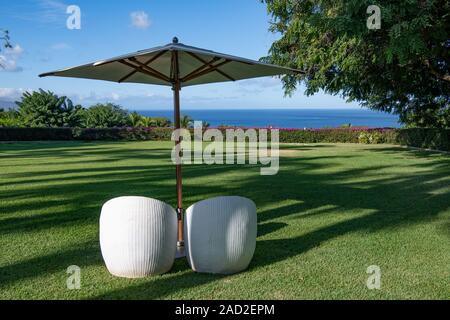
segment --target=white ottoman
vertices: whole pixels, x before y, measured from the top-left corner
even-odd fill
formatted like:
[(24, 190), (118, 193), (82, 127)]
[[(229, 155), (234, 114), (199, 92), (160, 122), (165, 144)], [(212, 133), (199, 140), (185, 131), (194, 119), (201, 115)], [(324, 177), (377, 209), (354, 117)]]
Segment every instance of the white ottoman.
[(188, 261), (193, 271), (218, 274), (231, 274), (246, 270), (253, 256), (256, 244), (257, 224), (256, 205), (250, 200), (238, 196), (213, 198), (196, 203), (187, 209), (185, 217), (185, 248)]
[(170, 270), (175, 258), (177, 238), (177, 216), (175, 210), (166, 203), (153, 199), (142, 197), (121, 197), (110, 200), (103, 205), (100, 220), (100, 245), (104, 261), (110, 273), (116, 276), (130, 278), (136, 278), (154, 274), (160, 274)]

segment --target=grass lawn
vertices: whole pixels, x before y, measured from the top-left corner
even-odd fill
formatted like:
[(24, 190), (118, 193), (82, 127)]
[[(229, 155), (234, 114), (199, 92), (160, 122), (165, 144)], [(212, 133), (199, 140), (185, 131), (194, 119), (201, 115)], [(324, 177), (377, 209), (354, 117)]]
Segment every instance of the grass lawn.
[[(330, 299), (371, 299), (450, 298), (450, 155), (414, 151), (387, 145), (320, 144), (283, 146), (279, 175), (262, 177), (258, 166), (222, 166), (192, 165), (184, 167), (186, 207), (199, 200), (221, 195), (241, 195), (254, 200), (258, 209), (258, 235), (256, 253), (248, 271), (232, 276), (197, 274), (190, 270), (185, 260), (177, 260), (171, 272), (165, 275), (133, 280), (113, 278), (103, 265), (98, 242), (98, 220), (102, 204), (113, 196), (138, 195), (153, 197), (176, 205), (174, 168), (170, 161), (171, 142), (120, 142), (116, 143), (43, 142), (0, 144), (0, 299), (83, 299), (87, 298), (104, 299)], [(66, 268), (71, 265), (79, 265), (82, 271), (81, 290), (66, 289)], [(370, 290), (366, 287), (367, 269), (369, 265), (378, 265), (383, 273), (381, 290)]]

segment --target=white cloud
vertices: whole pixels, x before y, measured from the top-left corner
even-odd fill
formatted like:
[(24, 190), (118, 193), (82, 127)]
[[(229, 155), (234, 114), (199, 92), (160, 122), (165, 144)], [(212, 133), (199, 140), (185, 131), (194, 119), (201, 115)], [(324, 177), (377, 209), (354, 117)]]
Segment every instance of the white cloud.
[(135, 11), (137, 12), (132, 12), (130, 15), (132, 26), (139, 29), (147, 29), (151, 24), (151, 22), (147, 14), (143, 11)]
[(22, 67), (18, 66), (18, 61), (23, 53), (23, 48), (19, 45), (17, 45), (12, 48), (8, 48), (3, 51), (0, 55), (0, 73), (1, 71), (8, 72), (19, 72), (24, 71)]
[(8, 101), (14, 101), (20, 99), (20, 98), (24, 92), (28, 91), (32, 91), (31, 89), (15, 88), (0, 88), (0, 99)]
[(65, 92), (64, 95), (70, 97), (74, 103), (81, 104), (86, 107), (98, 103), (106, 103), (110, 102), (119, 104), (127, 108), (133, 109), (140, 106), (151, 106), (155, 105), (164, 106), (171, 106), (173, 98), (170, 94), (164, 95), (152, 93), (146, 91), (131, 93), (123, 91), (109, 91), (104, 92), (71, 93)]
[(117, 102), (121, 100), (127, 96), (114, 92), (106, 92), (100, 93), (94, 92), (90, 92), (88, 93), (83, 94), (75, 93), (68, 93), (70, 94), (65, 93), (64, 95), (68, 96), (76, 102), (89, 105), (90, 104), (100, 103), (113, 102), (111, 101)]

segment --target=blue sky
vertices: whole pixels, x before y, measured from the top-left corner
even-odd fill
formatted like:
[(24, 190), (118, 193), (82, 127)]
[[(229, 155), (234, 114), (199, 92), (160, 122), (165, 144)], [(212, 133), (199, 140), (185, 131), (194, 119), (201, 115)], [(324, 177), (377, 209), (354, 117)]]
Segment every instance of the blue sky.
[[(87, 0), (70, 1), (52, 0), (22, 0), (3, 3), (0, 13), (0, 27), (10, 31), (14, 48), (0, 52), (0, 60), (7, 68), (0, 71), (0, 101), (17, 100), (23, 91), (43, 88), (69, 97), (76, 102), (88, 106), (97, 102), (114, 102), (132, 110), (172, 108), (172, 91), (166, 87), (132, 84), (119, 84), (90, 80), (59, 78), (38, 78), (38, 74), (45, 72), (86, 63), (168, 43), (176, 35), (182, 43), (257, 60), (265, 55), (276, 37), (268, 31), (269, 21), (265, 6), (257, 0), (198, 0), (186, 1), (140, 0), (127, 1)], [(360, 108), (356, 103), (349, 104), (339, 97), (320, 93), (309, 98), (303, 94), (304, 88), (300, 88), (292, 98), (285, 98), (280, 79), (270, 78), (257, 79), (184, 88), (182, 92), (182, 107), (187, 108), (268, 108), (273, 107), (296, 108)], [(70, 30), (65, 26), (69, 15), (65, 12), (69, 5), (78, 5), (81, 10), (81, 30)]]

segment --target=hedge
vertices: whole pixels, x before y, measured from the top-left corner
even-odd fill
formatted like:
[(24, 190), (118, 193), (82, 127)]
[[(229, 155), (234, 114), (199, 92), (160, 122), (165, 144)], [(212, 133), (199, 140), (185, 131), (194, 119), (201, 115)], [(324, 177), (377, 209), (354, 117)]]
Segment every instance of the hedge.
[(100, 128), (96, 129), (68, 128), (0, 128), (0, 141), (63, 141), (72, 140), (95, 141), (135, 140), (170, 140), (172, 132), (172, 128)]
[[(280, 129), (280, 142), (285, 143), (360, 143), (375, 144), (379, 143), (396, 144), (434, 150), (450, 151), (450, 129), (425, 129), (421, 128), (403, 129), (378, 129), (356, 128), (344, 128), (340, 129)], [(171, 140), (172, 128), (118, 128), (96, 129), (66, 128), (0, 128), (0, 141), (29, 141), (52, 140), (81, 140), (86, 141), (109, 140), (113, 141), (118, 140), (143, 140), (166, 141)], [(224, 131), (225, 127), (220, 129)]]
[(68, 128), (0, 128), (0, 141), (24, 141), (57, 140), (73, 140), (72, 129)]
[(425, 149), (429, 149), (445, 151), (450, 151), (450, 129), (400, 129), (402, 130), (397, 130), (396, 143), (403, 145), (421, 148)]
[(425, 149), (429, 149), (445, 151), (450, 151), (450, 129), (415, 128), (405, 129), (350, 129), (308, 129), (304, 130), (294, 129), (280, 129), (280, 142), (293, 143), (342, 143), (389, 144), (395, 144), (420, 148)]

